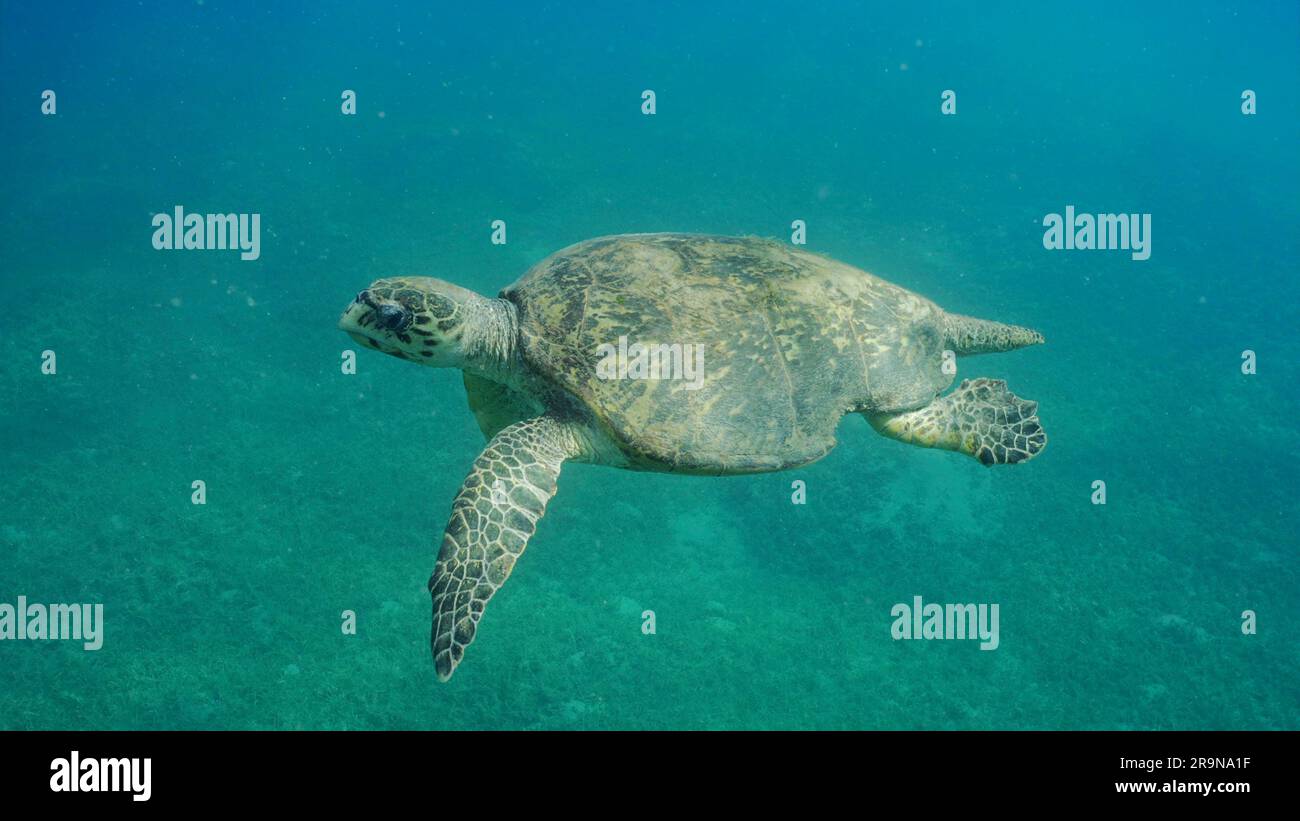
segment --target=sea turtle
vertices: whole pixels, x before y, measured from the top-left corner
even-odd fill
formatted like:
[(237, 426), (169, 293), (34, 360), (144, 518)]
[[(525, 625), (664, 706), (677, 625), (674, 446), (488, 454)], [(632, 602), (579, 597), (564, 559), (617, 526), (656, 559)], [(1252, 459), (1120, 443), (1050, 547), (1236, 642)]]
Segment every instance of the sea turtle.
[(1033, 458), (1047, 443), (1035, 403), (1018, 398), (1000, 380), (970, 379), (942, 398), (953, 377), (952, 356), (1004, 351), (1044, 341), (1037, 331), (945, 312), (931, 301), (852, 266), (779, 242), (764, 239), (664, 233), (611, 236), (584, 241), (549, 256), (493, 300), (433, 277), (381, 278), (359, 293), (340, 319), (340, 327), (364, 346), (421, 364), (462, 369), (470, 408), (487, 441), (454, 502), (429, 587), (433, 602), (432, 652), (439, 680), (450, 678), (473, 639), (485, 606), (509, 576), (550, 500), (563, 462), (579, 461), (635, 470), (720, 475), (779, 470), (812, 463), (833, 449), (837, 424), (845, 413), (862, 413), (877, 431), (904, 442), (963, 452), (990, 466)]

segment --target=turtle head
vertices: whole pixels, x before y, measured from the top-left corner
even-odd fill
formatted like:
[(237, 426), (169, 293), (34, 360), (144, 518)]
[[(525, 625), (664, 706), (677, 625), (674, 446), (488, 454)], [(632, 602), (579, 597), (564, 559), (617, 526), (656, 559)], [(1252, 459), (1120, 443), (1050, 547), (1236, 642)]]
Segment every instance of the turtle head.
[(471, 291), (438, 279), (426, 277), (382, 278), (358, 293), (339, 319), (339, 327), (360, 344), (400, 358), (436, 367), (465, 367), (469, 342), (476, 338), (483, 305), (489, 301)]

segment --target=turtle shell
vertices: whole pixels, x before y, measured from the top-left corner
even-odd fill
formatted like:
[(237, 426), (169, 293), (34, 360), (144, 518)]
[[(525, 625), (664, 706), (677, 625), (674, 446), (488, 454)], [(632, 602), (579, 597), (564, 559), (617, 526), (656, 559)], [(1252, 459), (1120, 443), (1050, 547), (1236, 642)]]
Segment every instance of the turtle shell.
[(582, 402), (640, 467), (648, 469), (708, 473), (773, 470), (814, 461), (834, 446), (837, 423), (845, 412), (860, 410), (903, 410), (927, 405), (952, 378), (941, 373), (943, 312), (928, 300), (853, 267), (771, 240), (683, 234), (636, 234), (590, 239), (549, 256), (500, 293), (518, 308), (520, 352), (533, 370)]

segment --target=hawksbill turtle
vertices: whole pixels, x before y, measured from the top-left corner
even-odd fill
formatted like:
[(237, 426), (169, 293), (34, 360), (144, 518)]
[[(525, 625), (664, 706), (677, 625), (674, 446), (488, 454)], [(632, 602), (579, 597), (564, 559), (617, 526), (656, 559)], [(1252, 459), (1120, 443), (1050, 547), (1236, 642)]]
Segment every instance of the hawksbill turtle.
[[(1012, 395), (1004, 381), (976, 378), (941, 396), (954, 379), (946, 357), (1003, 351), (1044, 342), (1034, 330), (946, 312), (927, 299), (854, 267), (774, 240), (684, 234), (633, 234), (590, 239), (551, 254), (493, 300), (433, 277), (380, 278), (358, 294), (340, 318), (340, 328), (367, 347), (419, 364), (462, 369), (469, 405), (487, 441), (454, 502), (429, 585), (433, 605), (432, 652), (438, 679), (450, 679), (475, 634), (487, 602), (501, 588), (533, 535), (566, 460), (635, 470), (721, 475), (780, 470), (812, 463), (834, 448), (837, 423), (847, 413), (860, 413), (883, 435), (908, 443), (966, 453), (987, 466), (1030, 460), (1047, 444), (1035, 403)], [(658, 368), (605, 361), (613, 351), (658, 354)], [(693, 362), (700, 367), (693, 384), (677, 371)]]

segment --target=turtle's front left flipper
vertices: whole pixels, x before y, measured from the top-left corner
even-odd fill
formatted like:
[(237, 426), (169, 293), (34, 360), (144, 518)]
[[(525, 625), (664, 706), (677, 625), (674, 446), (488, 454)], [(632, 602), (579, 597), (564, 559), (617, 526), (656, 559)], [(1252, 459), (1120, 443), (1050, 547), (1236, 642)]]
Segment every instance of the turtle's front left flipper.
[(882, 434), (911, 444), (958, 451), (974, 457), (986, 466), (1016, 463), (1030, 459), (1046, 446), (1046, 436), (1037, 415), (1038, 402), (1021, 399), (1009, 391), (1004, 381), (984, 378), (963, 381), (955, 391), (918, 410), (899, 413), (866, 413), (867, 420)]
[(431, 644), (438, 679), (449, 680), (474, 636), (487, 601), (501, 588), (525, 547), (555, 490), (562, 462), (581, 453), (580, 439), (570, 425), (547, 415), (509, 425), (496, 434), (477, 458), (452, 507), (436, 566), (429, 583), (433, 609)]

